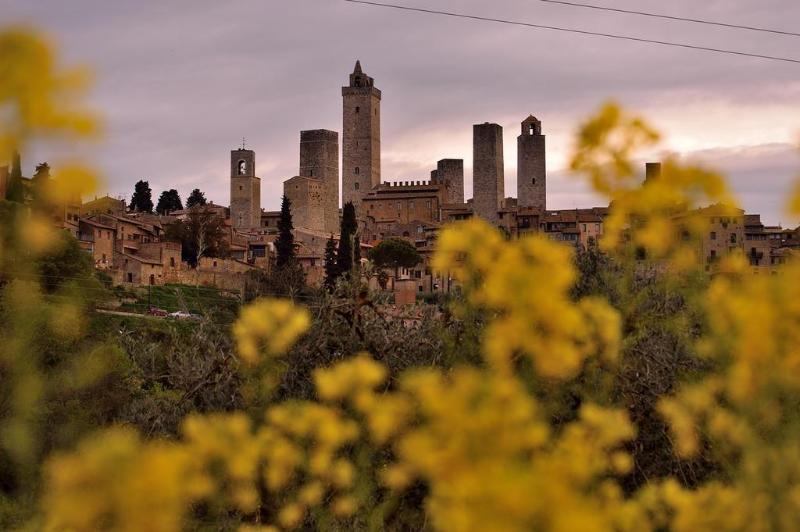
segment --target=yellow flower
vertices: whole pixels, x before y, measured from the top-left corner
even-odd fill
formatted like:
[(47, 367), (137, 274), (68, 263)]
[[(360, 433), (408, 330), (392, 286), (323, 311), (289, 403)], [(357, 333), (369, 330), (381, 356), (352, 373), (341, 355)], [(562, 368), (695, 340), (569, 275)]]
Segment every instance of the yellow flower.
[(275, 357), (282, 356), (310, 326), (310, 317), (307, 310), (296, 306), (288, 300), (266, 298), (255, 302), (242, 309), (241, 315), (233, 327), (233, 334), (237, 341), (239, 353), (245, 361), (251, 364), (257, 364), (261, 359), (262, 353), (269, 357)]

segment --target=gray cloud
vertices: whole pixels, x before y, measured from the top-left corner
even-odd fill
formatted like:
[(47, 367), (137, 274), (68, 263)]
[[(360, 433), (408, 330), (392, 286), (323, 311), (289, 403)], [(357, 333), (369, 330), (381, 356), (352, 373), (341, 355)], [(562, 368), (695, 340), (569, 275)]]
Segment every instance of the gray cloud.
[[(256, 152), (265, 208), (278, 206), (282, 180), (297, 173), (299, 130), (315, 128), (341, 129), (341, 88), (357, 57), (383, 91), (383, 161), (385, 178), (424, 179), (439, 157), (471, 157), (471, 124), (491, 120), (505, 126), (507, 193), (514, 194), (515, 140), (519, 121), (532, 112), (543, 120), (549, 148), (550, 204), (556, 207), (580, 206), (596, 200), (581, 183), (562, 172), (577, 124), (609, 97), (647, 116), (666, 133), (665, 149), (706, 158), (712, 165), (728, 171), (747, 209), (760, 209), (768, 221), (788, 221), (781, 213), (786, 185), (800, 166), (790, 147), (800, 129), (800, 68), (792, 65), (566, 34), (357, 6), (338, 0), (262, 0), (155, 2), (111, 2), (100, 0), (0, 0), (4, 20), (30, 23), (52, 34), (68, 61), (92, 65), (98, 80), (91, 99), (106, 113), (108, 138), (89, 152), (105, 172), (109, 192), (128, 194), (135, 180), (147, 177), (156, 192), (177, 186), (184, 196), (197, 185), (219, 203), (228, 203), (227, 153), (245, 137)], [(792, 56), (798, 39), (585, 11), (528, 0), (396, 0), (404, 4), (765, 53)], [(800, 4), (791, 0), (735, 0), (693, 1), (619, 0), (615, 6), (789, 29), (789, 21), (800, 20)], [(28, 158), (28, 167), (56, 153), (51, 146), (39, 146)]]

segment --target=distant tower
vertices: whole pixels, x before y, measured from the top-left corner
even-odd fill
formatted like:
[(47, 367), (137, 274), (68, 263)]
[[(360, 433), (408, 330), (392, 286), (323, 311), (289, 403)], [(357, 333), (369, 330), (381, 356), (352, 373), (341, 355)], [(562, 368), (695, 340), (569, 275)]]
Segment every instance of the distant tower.
[(541, 123), (538, 119), (531, 115), (521, 123), (521, 134), (518, 138), (517, 193), (519, 207), (530, 207), (542, 211), (546, 210), (546, 159), (545, 136), (541, 134)]
[(261, 205), (260, 198), (260, 178), (255, 176), (255, 152), (242, 148), (231, 151), (231, 180), (230, 209), (233, 226), (238, 229), (252, 229), (260, 226)]
[(339, 233), (339, 153), (338, 132), (326, 130), (312, 130), (310, 131), (301, 131), (299, 176), (317, 179), (321, 181), (323, 186), (323, 231), (330, 233)]
[(437, 162), (437, 170), (431, 172), (432, 181), (439, 183), (445, 183), (447, 186), (447, 203), (456, 204), (464, 204), (464, 168), (463, 159), (443, 159)]
[(362, 197), (381, 182), (380, 125), (380, 113), (381, 91), (374, 87), (374, 80), (362, 72), (360, 62), (357, 61), (348, 86), (342, 88), (343, 101), (342, 168), (342, 203), (352, 201), (358, 210)]
[(473, 202), (475, 214), (489, 221), (496, 222), (498, 218), (498, 211), (501, 207), (504, 196), (503, 130), (501, 125), (487, 123), (473, 125)]

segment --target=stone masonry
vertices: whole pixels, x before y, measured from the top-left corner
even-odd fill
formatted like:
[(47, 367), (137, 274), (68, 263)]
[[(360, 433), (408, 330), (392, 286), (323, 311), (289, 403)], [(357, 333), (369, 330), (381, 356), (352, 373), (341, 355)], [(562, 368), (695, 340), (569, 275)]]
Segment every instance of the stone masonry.
[(452, 204), (464, 204), (464, 166), (463, 159), (443, 159), (437, 162), (437, 169), (431, 173), (432, 181), (445, 184), (447, 188), (447, 195), (446, 202)]
[(501, 207), (504, 196), (503, 130), (501, 125), (487, 123), (473, 125), (473, 195), (474, 213), (487, 220), (495, 223), (498, 219), (498, 211)]
[[(339, 233), (339, 153), (338, 132), (326, 130), (311, 130), (309, 131), (301, 131), (299, 176), (321, 180), (323, 187), (322, 224), (319, 230), (331, 233)], [(293, 206), (300, 207), (301, 205), (293, 200)], [(294, 225), (301, 227), (296, 220)]]
[(292, 223), (294, 227), (320, 232), (326, 232), (325, 225), (325, 207), (328, 199), (325, 190), (326, 183), (322, 180), (310, 177), (297, 176), (283, 182), (284, 194), (291, 202)]
[(362, 197), (381, 182), (380, 137), (380, 113), (381, 91), (374, 87), (374, 79), (363, 73), (360, 63), (357, 61), (354, 71), (350, 76), (349, 86), (342, 88), (343, 104), (342, 167), (342, 203), (352, 201), (360, 217), (359, 208)]
[(521, 123), (521, 134), (518, 138), (517, 193), (519, 207), (531, 208), (542, 211), (546, 211), (546, 163), (545, 136), (541, 134), (541, 122), (531, 115)]
[(255, 176), (255, 151), (243, 149), (231, 150), (231, 182), (230, 205), (231, 217), (233, 226), (238, 229), (245, 229), (258, 228), (260, 224), (261, 209), (260, 178)]

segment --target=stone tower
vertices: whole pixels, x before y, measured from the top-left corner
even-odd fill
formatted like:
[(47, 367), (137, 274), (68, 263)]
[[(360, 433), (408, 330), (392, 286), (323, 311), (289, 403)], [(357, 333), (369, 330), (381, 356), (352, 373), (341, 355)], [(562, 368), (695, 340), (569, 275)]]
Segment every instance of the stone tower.
[(352, 201), (356, 208), (357, 214), (361, 198), (381, 182), (380, 111), (381, 91), (374, 87), (374, 79), (363, 73), (360, 62), (357, 61), (348, 86), (342, 88), (343, 102), (342, 167), (342, 204)]
[(504, 170), (503, 147), (503, 131), (502, 126), (488, 123), (473, 125), (473, 207), (475, 214), (489, 221), (494, 222), (498, 221), (498, 211), (501, 207), (504, 199)]
[(437, 170), (431, 172), (432, 182), (437, 183), (444, 183), (447, 187), (447, 195), (446, 199), (447, 203), (456, 204), (464, 204), (464, 168), (463, 159), (443, 159), (437, 162)]
[(255, 176), (255, 152), (242, 148), (231, 151), (231, 179), (230, 210), (231, 218), (234, 228), (241, 229), (251, 229), (260, 227), (261, 208), (260, 179)]
[(323, 193), (322, 217), (323, 221), (321, 230), (330, 233), (338, 233), (339, 229), (339, 153), (338, 132), (325, 130), (312, 130), (308, 131), (301, 131), (299, 176), (321, 180)]
[(541, 122), (531, 115), (521, 123), (521, 134), (518, 138), (517, 189), (518, 207), (530, 207), (542, 211), (546, 210), (546, 160), (545, 137), (541, 132)]

